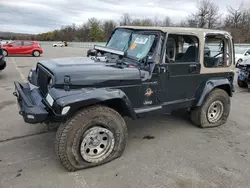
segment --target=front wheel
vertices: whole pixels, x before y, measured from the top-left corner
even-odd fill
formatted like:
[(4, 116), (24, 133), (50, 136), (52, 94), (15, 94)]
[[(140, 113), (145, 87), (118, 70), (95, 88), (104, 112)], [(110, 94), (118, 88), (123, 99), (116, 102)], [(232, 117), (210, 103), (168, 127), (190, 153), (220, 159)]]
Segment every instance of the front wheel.
[(59, 127), (57, 131), (55, 145), (55, 150), (58, 157), (61, 163), (66, 169), (70, 171), (74, 171), (86, 168), (97, 166), (108, 162), (112, 160), (121, 156), (125, 148), (127, 140), (127, 128), (126, 124), (124, 120), (119, 113), (112, 109), (105, 106), (93, 106), (88, 108), (84, 109), (79, 112), (71, 119), (64, 124)]
[(225, 123), (227, 120), (230, 113), (230, 98), (228, 94), (224, 90), (220, 89), (214, 89), (206, 98), (202, 105), (192, 110), (190, 116), (192, 123), (198, 126), (203, 128), (210, 127), (216, 127), (221, 125)]
[(6, 56), (4, 57), (8, 56), (8, 52), (5, 50), (3, 50), (3, 56)]
[(238, 79), (237, 82), (238, 86), (242, 88), (246, 88), (247, 87), (247, 83), (245, 81), (241, 80)]
[(39, 57), (40, 56), (40, 52), (36, 50), (34, 51), (33, 51), (32, 55), (35, 57)]

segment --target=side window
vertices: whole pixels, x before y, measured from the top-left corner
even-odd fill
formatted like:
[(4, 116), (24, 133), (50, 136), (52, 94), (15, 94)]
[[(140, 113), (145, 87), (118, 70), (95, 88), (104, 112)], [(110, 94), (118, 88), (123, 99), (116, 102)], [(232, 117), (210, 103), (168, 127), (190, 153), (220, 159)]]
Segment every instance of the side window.
[(22, 46), (22, 42), (20, 41), (16, 41), (18, 42), (14, 42), (13, 41), (12, 46)]
[(26, 46), (32, 46), (33, 43), (31, 42), (27, 42), (25, 40), (23, 45)]
[(250, 53), (250, 49), (249, 48), (245, 54), (246, 55), (248, 55), (249, 57)]
[(166, 45), (165, 63), (173, 63), (190, 62), (194, 62), (194, 63), (198, 61), (199, 47), (199, 41), (197, 37), (189, 35), (179, 35), (169, 34)]
[[(204, 58), (204, 66), (208, 68), (218, 68), (229, 67), (231, 64), (232, 60), (231, 43), (229, 39), (225, 38), (225, 36), (215, 35), (207, 35), (205, 39)], [(206, 52), (209, 51), (209, 53)]]

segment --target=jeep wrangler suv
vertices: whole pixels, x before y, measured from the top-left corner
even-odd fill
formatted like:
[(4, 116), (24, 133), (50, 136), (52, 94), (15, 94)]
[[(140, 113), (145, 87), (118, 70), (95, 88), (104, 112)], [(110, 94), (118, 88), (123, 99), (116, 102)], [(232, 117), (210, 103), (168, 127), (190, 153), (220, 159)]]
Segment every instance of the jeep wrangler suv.
[[(234, 90), (233, 84), (234, 76), (234, 46), (232, 38), (229, 33), (225, 31), (191, 28), (167, 27), (143, 27), (121, 26), (116, 28), (105, 46), (96, 46), (89, 52), (88, 57), (61, 58), (39, 61), (35, 68), (31, 69), (28, 77), (29, 83), (23, 83), (15, 82), (15, 90), (14, 94), (17, 98), (19, 108), (25, 122), (34, 124), (44, 122), (49, 124), (55, 122), (60, 122), (57, 132), (55, 142), (55, 151), (62, 165), (70, 171), (78, 170), (103, 164), (121, 156), (125, 148), (128, 134), (127, 127), (123, 117), (127, 116), (133, 119), (141, 118), (146, 115), (171, 113), (174, 109), (189, 109), (191, 122), (202, 128), (220, 126), (227, 121), (230, 111), (230, 99)], [(205, 56), (204, 46), (214, 45), (218, 49)], [(30, 84), (37, 86), (31, 90)], [(183, 46), (187, 46), (185, 52)]]

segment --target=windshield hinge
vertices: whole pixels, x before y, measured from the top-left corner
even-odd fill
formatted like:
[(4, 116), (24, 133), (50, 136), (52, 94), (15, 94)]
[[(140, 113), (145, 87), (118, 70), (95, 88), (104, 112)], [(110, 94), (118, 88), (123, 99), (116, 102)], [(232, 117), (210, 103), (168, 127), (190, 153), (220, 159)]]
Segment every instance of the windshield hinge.
[(64, 90), (66, 91), (70, 91), (70, 86), (71, 80), (70, 76), (66, 76), (68, 75), (64, 76)]

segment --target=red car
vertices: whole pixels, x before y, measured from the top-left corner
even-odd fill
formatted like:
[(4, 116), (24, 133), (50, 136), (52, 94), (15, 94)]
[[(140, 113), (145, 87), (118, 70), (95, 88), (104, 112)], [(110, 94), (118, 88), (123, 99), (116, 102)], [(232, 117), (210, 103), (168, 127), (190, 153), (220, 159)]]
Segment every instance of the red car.
[(43, 50), (42, 49), (37, 41), (25, 40), (16, 40), (10, 43), (2, 45), (3, 51), (3, 55), (6, 56), (14, 54), (19, 54), (32, 55), (39, 58), (40, 54), (43, 54)]

